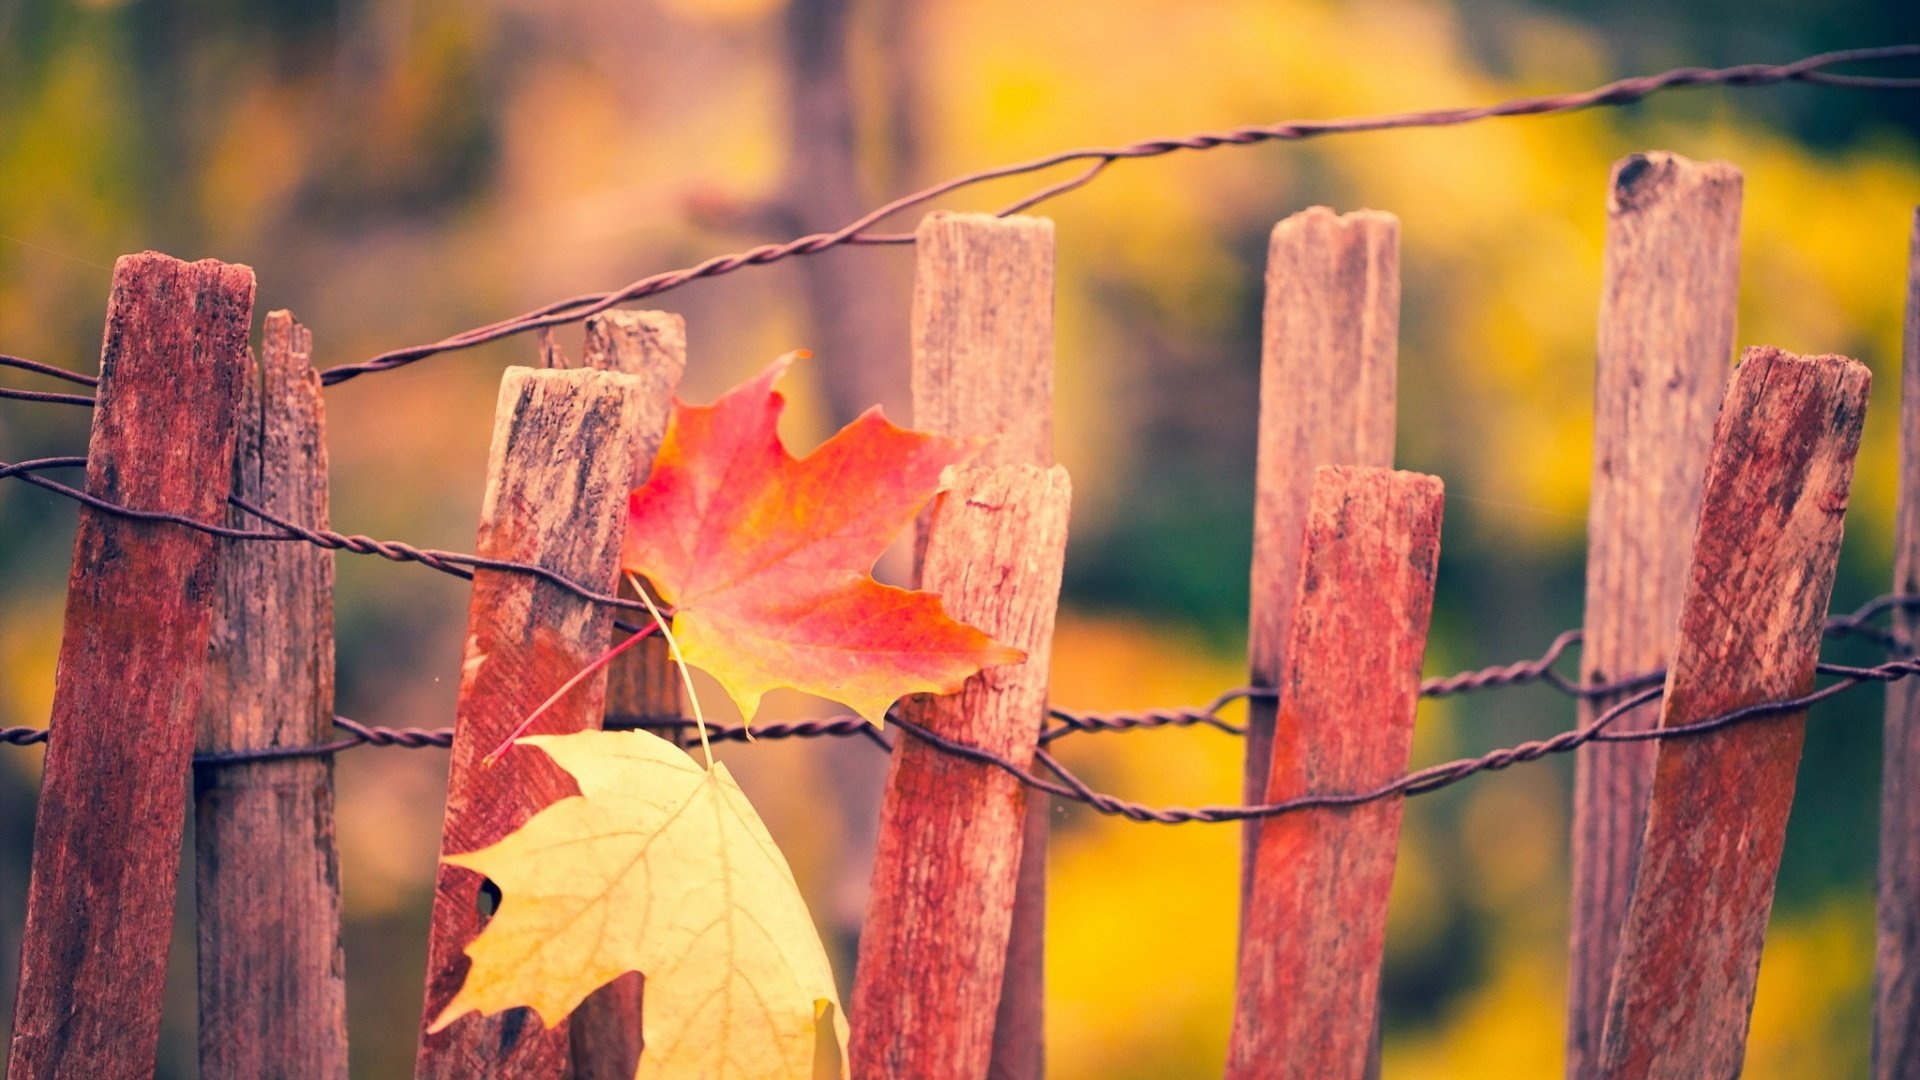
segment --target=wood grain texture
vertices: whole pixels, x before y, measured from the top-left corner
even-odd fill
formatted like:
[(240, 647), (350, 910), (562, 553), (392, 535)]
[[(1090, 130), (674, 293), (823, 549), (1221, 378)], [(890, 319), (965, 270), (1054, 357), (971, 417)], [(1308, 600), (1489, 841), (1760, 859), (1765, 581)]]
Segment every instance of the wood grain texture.
[[(486, 557), (533, 562), (611, 591), (615, 584), (642, 409), (635, 376), (595, 370), (539, 371), (511, 367), (503, 378), (476, 551)], [(576, 793), (572, 780), (541, 754), (513, 751), (488, 769), (479, 760), (563, 682), (607, 648), (612, 613), (528, 576), (481, 570), (474, 577), (465, 657), (456, 715), (442, 853), (467, 852), (494, 843), (555, 800)], [(424, 1077), (559, 1077), (569, 1065), (567, 1025), (547, 1030), (530, 1010), (515, 1009), (489, 1018), (471, 1014), (421, 1041), (415, 1074)], [(442, 863), (437, 873), (423, 1025), (436, 1017), (466, 976), (464, 949), (483, 925), (480, 876)], [(540, 719), (532, 733), (561, 733), (599, 727), (604, 709), (605, 677), (588, 679)]]
[[(1622, 158), (1611, 175), (1594, 400), (1595, 430), (1582, 665), (1583, 680), (1603, 682), (1662, 668), (1671, 654), (1712, 432), (1732, 353), (1737, 293), (1741, 173), (1725, 163), (1697, 163), (1663, 152)], [(1574, 801), (1567, 1074), (1575, 1080), (1591, 1077), (1651, 783), (1654, 743), (1589, 745), (1577, 753)], [(1580, 701), (1578, 723), (1584, 727), (1619, 699)], [(1620, 730), (1649, 728), (1658, 713), (1649, 707), (1617, 720)]]
[(912, 394), (914, 427), (943, 435), (992, 435), (996, 441), (979, 460), (995, 463), (1052, 463), (1054, 230), (1050, 219), (936, 212), (924, 219), (916, 232), (918, 256), (912, 314)]
[[(1278, 720), (1264, 801), (1364, 790), (1387, 782), (1407, 769), (1439, 550), (1443, 487), (1436, 477), (1375, 468), (1321, 467), (1311, 494), (1285, 674), (1280, 682)], [(1393, 799), (1351, 808), (1316, 810), (1270, 820), (1259, 835), (1239, 957), (1237, 995), (1226, 1075), (1232, 1080), (1295, 1077), (1333, 1080), (1365, 1076), (1374, 1039), (1388, 894), (1392, 882), (1403, 802)]]
[[(1694, 551), (1659, 725), (1677, 727), (1746, 706), (1799, 695), (1811, 688), (1835, 569), (1870, 377), (1866, 367), (1843, 357), (1803, 357), (1756, 347), (1735, 371), (1716, 428)], [(1741, 1069), (1760, 956), (1804, 732), (1804, 712), (1762, 719), (1706, 735), (1658, 744), (1647, 822), (1608, 1006), (1598, 1072), (1603, 1077), (1732, 1077)]]
[[(632, 478), (634, 486), (643, 482), (661, 445), (687, 358), (684, 319), (662, 311), (615, 311), (588, 319), (585, 330), (585, 364), (589, 368), (627, 373), (638, 381), (639, 416)], [(573, 1080), (631, 1080), (642, 1048), (641, 1007), (645, 980), (632, 971), (590, 995), (572, 1014), (569, 1025)], [(607, 722), (632, 722), (685, 716), (680, 682), (665, 639), (656, 636), (631, 648), (608, 667), (605, 715)], [(620, 595), (632, 596), (632, 590), (623, 580)]]
[[(993, 464), (1052, 464), (1054, 249), (1053, 223), (1043, 218), (937, 213), (924, 219), (917, 233), (918, 260), (912, 318), (912, 392), (915, 427), (947, 436), (992, 438), (979, 460)], [(1044, 792), (1030, 792), (1020, 874), (989, 1076), (996, 1080), (1032, 1080), (1044, 1075), (1044, 943), (1048, 838), (1052, 801)], [(1044, 724), (1044, 707), (1034, 722)]]
[[(198, 927), (199, 1059), (203, 1077), (345, 1077), (347, 1073), (346, 990), (340, 932), (340, 879), (335, 833), (332, 758), (316, 757), (197, 767), (194, 773)], [(333, 553), (307, 544), (223, 544), (206, 685), (200, 715), (198, 749), (209, 753), (316, 745), (331, 739), (334, 683)], [(261, 358), (247, 381), (232, 467), (234, 492), (277, 515), (318, 528), (328, 527), (328, 476), (321, 388), (311, 361), (311, 335), (286, 312), (277, 310), (266, 317)], [(228, 524), (248, 528), (255, 520), (230, 507)]]
[[(1880, 839), (1873, 1060), (1875, 1076), (1883, 1080), (1920, 1080), (1920, 687), (1905, 679), (1887, 685)], [(1895, 531), (1894, 593), (1920, 594), (1920, 211), (1916, 211), (1913, 226), (1903, 348), (1900, 417), (1900, 464)], [(1893, 615), (1893, 631), (1910, 650), (1920, 638), (1920, 615), (1898, 608)]]
[[(904, 734), (896, 739), (881, 816), (880, 835), (851, 1008), (850, 1066), (854, 1078), (982, 1077), (990, 1066), (1028, 806), (1020, 781), (997, 768), (952, 757)], [(952, 489), (937, 500), (930, 519), (923, 584), (943, 596), (949, 614), (1028, 654), (1025, 663), (992, 668), (968, 680), (957, 695), (910, 697), (900, 707), (904, 716), (942, 736), (1027, 765), (1033, 757), (1047, 694), (1049, 660), (1067, 533), (1071, 485), (1062, 467), (972, 465), (961, 470)]]
[[(1303, 535), (1316, 467), (1332, 463), (1387, 467), (1393, 461), (1397, 344), (1400, 302), (1398, 218), (1367, 210), (1338, 216), (1326, 207), (1313, 207), (1279, 222), (1271, 233), (1266, 273), (1249, 633), (1251, 684), (1274, 687), (1286, 669), (1286, 649), (1300, 571)], [(1265, 791), (1275, 719), (1272, 701), (1250, 701), (1244, 793), (1246, 802), (1257, 802)], [(1248, 894), (1260, 823), (1252, 820), (1243, 827), (1242, 903)]]
[[(11, 1079), (66, 1077), (131, 1078), (153, 1075), (193, 746), (218, 577), (217, 548), (209, 536), (174, 526), (123, 520), (82, 508), (76, 536), (34, 842), (26, 921), (8, 1070)], [(88, 457), (87, 492), (115, 503), (178, 513), (203, 521), (222, 521), (231, 481), (235, 422), (249, 361), (247, 341), (255, 287), (251, 269), (209, 261), (188, 264), (153, 252), (120, 258), (115, 266)]]

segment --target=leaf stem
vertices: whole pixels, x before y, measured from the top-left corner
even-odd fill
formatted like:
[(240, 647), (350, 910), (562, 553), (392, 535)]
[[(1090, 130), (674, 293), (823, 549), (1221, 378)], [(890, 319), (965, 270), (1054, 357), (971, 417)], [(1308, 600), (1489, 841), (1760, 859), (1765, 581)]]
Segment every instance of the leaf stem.
[(482, 768), (493, 766), (534, 723), (575, 687), (627, 650), (665, 626), (658, 613), (649, 600), (648, 607), (655, 615), (655, 622), (631, 634), (623, 641), (613, 646), (572, 676), (510, 732), (505, 739), (482, 759)]
[(714, 761), (703, 714), (689, 670), (676, 639), (644, 586), (637, 576), (627, 573), (627, 580), (654, 618), (654, 624), (666, 638), (672, 658), (680, 673), (699, 735), (708, 771), (712, 770)]

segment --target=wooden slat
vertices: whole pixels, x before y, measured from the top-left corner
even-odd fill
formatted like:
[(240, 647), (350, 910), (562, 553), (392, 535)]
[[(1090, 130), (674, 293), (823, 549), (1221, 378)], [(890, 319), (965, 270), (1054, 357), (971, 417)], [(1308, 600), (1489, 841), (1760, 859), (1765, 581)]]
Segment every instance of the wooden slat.
[[(1266, 274), (1248, 653), (1253, 686), (1275, 687), (1286, 668), (1286, 648), (1299, 577), (1303, 536), (1316, 467), (1327, 463), (1387, 467), (1393, 460), (1397, 343), (1400, 300), (1398, 218), (1367, 210), (1338, 216), (1326, 207), (1313, 207), (1279, 222), (1271, 233)], [(1250, 702), (1244, 788), (1246, 802), (1257, 802), (1266, 790), (1276, 710), (1271, 700)], [(1252, 858), (1261, 825), (1256, 820), (1243, 829), (1242, 903), (1250, 889)]]
[(917, 429), (947, 435), (994, 437), (994, 444), (980, 459), (997, 463), (1052, 464), (1054, 224), (1045, 218), (940, 213), (930, 214), (917, 229), (917, 263), (912, 318), (912, 375), (913, 423)]
[[(640, 409), (632, 484), (643, 483), (663, 438), (686, 361), (685, 323), (680, 316), (660, 311), (608, 312), (586, 323), (585, 364), (590, 368), (628, 373), (639, 381), (638, 399)], [(588, 997), (573, 1013), (569, 1023), (573, 1080), (631, 1080), (642, 1048), (641, 1015), (643, 976), (631, 971)], [(608, 667), (605, 720), (629, 722), (684, 716), (680, 683), (665, 640), (656, 636), (633, 647)], [(633, 594), (623, 581), (621, 595)]]
[[(534, 562), (576, 580), (614, 588), (642, 409), (635, 376), (593, 370), (539, 371), (511, 367), (503, 378), (476, 551), (486, 557)], [(553, 691), (608, 647), (612, 613), (526, 575), (482, 570), (475, 575), (455, 726), (442, 852), (466, 852), (494, 843), (556, 799), (576, 793), (570, 779), (542, 755), (514, 751), (488, 769), (479, 760)], [(567, 1025), (549, 1031), (529, 1010), (516, 1009), (488, 1018), (472, 1013), (434, 1035), (423, 1035), (415, 1072), (421, 1077), (559, 1077), (569, 1060)], [(482, 927), (480, 876), (442, 863), (436, 879), (424, 1021), (434, 1020), (461, 983), (468, 965), (463, 950)], [(562, 733), (600, 726), (606, 681), (601, 676), (584, 682), (534, 725), (534, 733)]]
[[(340, 933), (339, 865), (334, 833), (332, 759), (320, 757), (203, 766), (195, 771), (200, 1070), (206, 1077), (290, 1075), (321, 1078), (347, 1076), (346, 991)], [(224, 544), (206, 687), (201, 710), (198, 749), (208, 753), (312, 746), (333, 737), (333, 553), (305, 544)], [(232, 468), (234, 492), (272, 513), (321, 529), (328, 526), (327, 460), (322, 399), (308, 332), (282, 310), (265, 320), (261, 360), (248, 379)], [(257, 521), (231, 508), (228, 524), (257, 528)]]
[[(854, 1078), (981, 1077), (990, 1067), (1028, 805), (1020, 781), (995, 767), (952, 757), (904, 734), (897, 737), (880, 819), (880, 835), (852, 1002), (849, 1059)], [(930, 514), (923, 584), (943, 596), (948, 612), (1029, 655), (1023, 664), (997, 667), (971, 678), (957, 695), (912, 697), (899, 706), (904, 717), (946, 738), (1030, 765), (1040, 733), (1036, 718), (1045, 706), (1051, 640), (1064, 558), (1070, 490), (1062, 467), (972, 465), (964, 468)]]
[[(32, 866), (8, 1077), (147, 1077), (154, 1068), (190, 768), (218, 571), (217, 547), (211, 537), (175, 526), (134, 522), (83, 509), (75, 542), (43, 780), (35, 824)], [(248, 365), (247, 339), (254, 294), (252, 270), (211, 261), (189, 264), (154, 253), (122, 257), (115, 267), (88, 458), (87, 491), (112, 502), (219, 522), (230, 488), (236, 414)]]
[[(1672, 728), (1758, 703), (1795, 696), (1811, 688), (1836, 562), (1870, 377), (1866, 367), (1843, 357), (1801, 357), (1760, 347), (1749, 351), (1733, 376), (1718, 422), (1660, 725)], [(1705, 735), (1658, 744), (1647, 824), (1608, 1005), (1598, 1073), (1606, 1077), (1731, 1077), (1740, 1072), (1764, 933), (1804, 734), (1804, 713), (1770, 717)]]
[[(1873, 1057), (1875, 1074), (1881, 1080), (1920, 1080), (1920, 687), (1907, 680), (1888, 684), (1886, 701), (1879, 872), (1878, 919)], [(1911, 241), (1901, 389), (1899, 487), (1896, 522), (1894, 592), (1920, 595), (1920, 212), (1916, 210)], [(1920, 639), (1920, 613), (1899, 609), (1894, 614), (1894, 633), (1910, 647)]]
[[(1303, 554), (1264, 802), (1367, 790), (1406, 771), (1438, 559), (1443, 494), (1435, 477), (1376, 468), (1324, 467), (1318, 469), (1304, 529)], [(1234, 1080), (1282, 1077), (1351, 1079), (1365, 1075), (1374, 1039), (1387, 904), (1397, 848), (1403, 800), (1397, 798), (1346, 809), (1311, 810), (1269, 820), (1260, 832), (1242, 937), (1236, 1003), (1226, 1076)]]
[[(1582, 677), (1598, 683), (1662, 668), (1671, 654), (1712, 432), (1732, 353), (1737, 291), (1741, 173), (1725, 163), (1695, 163), (1667, 153), (1636, 154), (1618, 161), (1611, 176), (1594, 401), (1595, 425)], [(1567, 1075), (1578, 1080), (1591, 1076), (1652, 775), (1653, 743), (1588, 746), (1577, 755), (1574, 799)], [(1619, 730), (1649, 728), (1658, 713), (1649, 707), (1616, 721)], [(1618, 698), (1580, 702), (1577, 721), (1584, 727)]]
[[(912, 388), (914, 425), (919, 429), (952, 436), (993, 438), (980, 461), (1043, 466), (1052, 464), (1054, 242), (1053, 222), (1042, 218), (936, 213), (925, 218), (917, 233), (917, 264), (912, 320)], [(1020, 873), (990, 1074), (995, 1080), (1029, 1080), (1044, 1074), (1044, 928), (1050, 796), (1030, 791)], [(1044, 710), (1034, 718), (1036, 725), (1044, 723)]]

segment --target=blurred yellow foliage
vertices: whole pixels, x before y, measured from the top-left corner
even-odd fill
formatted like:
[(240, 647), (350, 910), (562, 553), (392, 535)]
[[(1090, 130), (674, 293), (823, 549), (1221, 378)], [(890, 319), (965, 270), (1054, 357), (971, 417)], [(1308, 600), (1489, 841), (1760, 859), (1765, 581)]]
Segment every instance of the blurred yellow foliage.
[[(161, 48), (127, 10), (99, 1), (35, 29), (34, 54), (0, 93), (0, 349), (81, 367), (91, 364), (112, 256), (153, 245), (256, 264), (265, 306), (290, 306), (314, 327), (320, 363), (337, 363), (790, 233), (776, 204), (789, 152), (782, 5), (771, 0), (662, 0), (658, 4), (420, 0), (340, 10), (335, 21), (174, 25)], [(1742, 97), (1841, 90), (1686, 91), (1636, 108), (1132, 161), (1044, 210), (1059, 222), (1058, 456), (1074, 472), (1076, 552), (1135, 515), (1171, 447), (1195, 455), (1194, 477), (1241, 485), (1249, 472), (1263, 239), (1273, 222), (1312, 203), (1393, 210), (1404, 223), (1400, 463), (1444, 476), (1451, 501), (1433, 669), (1502, 659), (1573, 613), (1590, 467), (1592, 364), (1608, 166), (1648, 148), (1734, 162), (1747, 173), (1739, 342), (1860, 356), (1878, 376), (1848, 532), (1860, 579), (1883, 582), (1896, 471), (1892, 414), (1907, 237), (1920, 171), (1912, 139), (1885, 133), (1815, 150), (1760, 121)], [(1059, 149), (1278, 120), (1469, 104), (1586, 86), (1626, 73), (1606, 36), (1569, 16), (1510, 5), (1494, 20), (1440, 0), (1101, 0), (946, 0), (925, 5), (907, 69), (921, 94), (908, 183)], [(1409, 806), (1389, 929), (1389, 994), (1400, 964), (1446, 971), (1450, 982), (1421, 1016), (1388, 1016), (1387, 1076), (1552, 1076), (1560, 1070), (1566, 909), (1566, 769), (1533, 764)], [(1070, 809), (1056, 820), (1048, 945), (1051, 1066), (1062, 1079), (1207, 1075), (1222, 1062), (1233, 994), (1236, 827), (1133, 825)], [(343, 387), (329, 397), (337, 526), (452, 549), (471, 544), (498, 367), (531, 361), (532, 343), (518, 340)], [(396, 1075), (410, 1064), (419, 966), (393, 943), (416, 941), (432, 870), (441, 759), (367, 750), (339, 769), (357, 1070)], [(1762, 971), (1748, 1076), (1856, 1075), (1863, 1068), (1871, 947), (1870, 884), (1855, 878), (1776, 919)], [(341, 556), (342, 711), (379, 723), (449, 723), (465, 593), (428, 573)], [(1092, 709), (1194, 704), (1244, 680), (1237, 611), (1197, 629), (1112, 610), (1063, 615), (1054, 665), (1058, 703)], [(688, 317), (693, 356), (685, 396), (702, 401), (805, 338), (804, 278), (791, 265), (749, 272), (662, 298)], [(842, 751), (757, 745), (727, 752), (820, 911), (858, 912), (837, 825), (818, 827), (824, 789), (847, 780)], [(14, 526), (18, 485), (0, 494), (0, 723), (41, 723), (52, 691), (58, 582), (13, 580), (65, 560), (54, 530)], [(1237, 800), (1241, 745), (1197, 730), (1070, 738), (1062, 751), (1098, 787), (1162, 806)], [(1428, 705), (1414, 752), (1423, 761), (1543, 733), (1572, 719), (1559, 702), (1519, 735), (1503, 706)], [(7, 409), (0, 461), (82, 445), (76, 420)], [(864, 134), (886, 136), (873, 114), (894, 96), (867, 41), (856, 74)], [(825, 432), (827, 417), (805, 375), (788, 432), (803, 446)], [(871, 248), (824, 257), (871, 260), (904, 282), (912, 253)], [(1200, 562), (1231, 563), (1217, 534), (1183, 537)], [(1017, 194), (1005, 183), (949, 204), (993, 208)], [(1, 750), (0, 781), (18, 781), (35, 752)], [(1491, 565), (1515, 576), (1494, 592), (1461, 568)], [(906, 154), (889, 146), (864, 151), (867, 164)]]

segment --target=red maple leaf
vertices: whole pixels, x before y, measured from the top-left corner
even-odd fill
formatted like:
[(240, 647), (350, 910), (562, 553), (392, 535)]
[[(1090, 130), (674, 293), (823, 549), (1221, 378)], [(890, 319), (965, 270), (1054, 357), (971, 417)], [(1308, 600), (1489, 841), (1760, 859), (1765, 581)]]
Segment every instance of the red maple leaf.
[(941, 487), (945, 470), (975, 454), (979, 444), (901, 429), (870, 409), (805, 458), (792, 457), (775, 432), (785, 400), (772, 386), (792, 361), (789, 355), (707, 407), (677, 404), (647, 483), (632, 492), (622, 568), (646, 578), (674, 609), (670, 627), (685, 661), (714, 675), (750, 720), (767, 689), (790, 687), (841, 702), (878, 725), (895, 699), (917, 692), (951, 693), (982, 667), (1019, 662), (1025, 656), (946, 616), (937, 595), (882, 585), (869, 576), (873, 563)]

